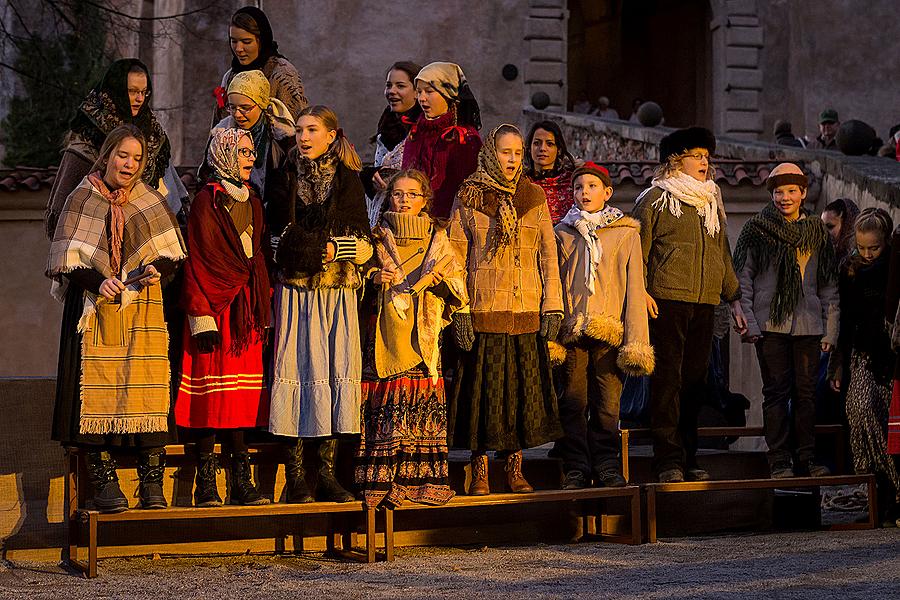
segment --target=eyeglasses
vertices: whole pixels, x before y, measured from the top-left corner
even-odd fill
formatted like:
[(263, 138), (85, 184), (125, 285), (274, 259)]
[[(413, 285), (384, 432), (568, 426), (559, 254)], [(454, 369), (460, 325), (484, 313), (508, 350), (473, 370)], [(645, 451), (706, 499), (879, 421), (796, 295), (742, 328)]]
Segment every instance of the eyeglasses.
[(257, 155), (256, 149), (248, 148), (243, 147), (238, 149), (238, 154), (243, 157), (248, 158), (253, 157), (254, 159)]
[(128, 94), (135, 97), (140, 96), (146, 99), (151, 96), (151, 91), (148, 89), (141, 90), (133, 89), (128, 89)]
[(699, 152), (693, 153), (687, 153), (682, 155), (682, 158), (691, 158), (699, 161), (705, 159), (708, 161), (710, 160), (710, 156), (708, 154), (704, 154)]
[(227, 104), (226, 107), (229, 113), (234, 114), (239, 113), (245, 116), (251, 112), (256, 108), (256, 104), (246, 105), (242, 105), (240, 106), (231, 104)]
[(420, 198), (424, 198), (424, 194), (417, 192), (407, 192), (396, 190), (390, 193), (390, 197), (394, 200), (401, 200), (405, 197), (407, 197), (414, 201)]

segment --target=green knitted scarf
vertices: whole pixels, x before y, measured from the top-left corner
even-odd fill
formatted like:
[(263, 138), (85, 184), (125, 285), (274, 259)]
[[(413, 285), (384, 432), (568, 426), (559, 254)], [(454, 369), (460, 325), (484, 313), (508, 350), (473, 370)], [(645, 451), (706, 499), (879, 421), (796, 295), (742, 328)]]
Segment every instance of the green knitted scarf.
[(832, 281), (836, 279), (836, 263), (833, 246), (828, 240), (827, 232), (821, 219), (810, 217), (808, 211), (802, 210), (800, 220), (786, 221), (773, 204), (769, 204), (745, 224), (737, 241), (733, 257), (734, 266), (737, 271), (743, 267), (748, 256), (752, 257), (760, 271), (772, 266), (777, 272), (777, 287), (770, 309), (770, 318), (774, 324), (781, 325), (792, 315), (798, 302), (803, 295), (802, 278), (796, 253), (817, 255), (819, 280)]

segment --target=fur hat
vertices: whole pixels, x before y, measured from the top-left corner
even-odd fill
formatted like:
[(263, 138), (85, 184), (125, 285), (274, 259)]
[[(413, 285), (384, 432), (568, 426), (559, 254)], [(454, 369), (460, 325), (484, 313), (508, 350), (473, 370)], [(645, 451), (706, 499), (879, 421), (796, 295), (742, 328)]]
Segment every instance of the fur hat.
[(612, 182), (608, 170), (604, 167), (590, 161), (588, 161), (575, 169), (572, 175), (572, 180), (573, 185), (576, 178), (582, 175), (587, 174), (594, 175), (602, 181), (606, 187), (612, 187)]
[(777, 187), (785, 185), (797, 185), (804, 189), (808, 187), (808, 178), (798, 166), (792, 163), (785, 162), (778, 165), (772, 170), (766, 180), (766, 185), (767, 189), (771, 194)]
[(710, 154), (714, 153), (716, 146), (716, 140), (714, 134), (708, 129), (701, 127), (691, 127), (684, 129), (679, 129), (666, 136), (660, 141), (659, 150), (659, 159), (660, 163), (665, 163), (670, 156), (678, 155), (694, 148), (705, 148)]

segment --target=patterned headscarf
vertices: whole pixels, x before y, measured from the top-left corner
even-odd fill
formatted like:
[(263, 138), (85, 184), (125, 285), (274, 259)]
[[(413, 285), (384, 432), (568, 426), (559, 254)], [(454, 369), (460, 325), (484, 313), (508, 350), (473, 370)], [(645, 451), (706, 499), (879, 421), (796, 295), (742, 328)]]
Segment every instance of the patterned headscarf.
[(518, 129), (514, 125), (502, 124), (491, 130), (478, 154), (478, 165), (476, 171), (466, 179), (464, 189), (459, 192), (467, 205), (477, 207), (481, 205), (484, 189), (492, 189), (497, 192), (500, 198), (498, 209), (497, 222), (492, 245), (493, 253), (510, 244), (518, 237), (518, 216), (512, 201), (522, 172), (521, 164), (512, 179), (508, 179), (497, 157), (496, 141), (499, 133), (516, 133), (522, 137)]
[(236, 128), (222, 128), (213, 130), (207, 150), (206, 162), (213, 169), (216, 178), (221, 180), (222, 185), (235, 200), (241, 201), (245, 200), (249, 191), (242, 180), (238, 150), (238, 145), (242, 137), (246, 136), (252, 138), (248, 131)]

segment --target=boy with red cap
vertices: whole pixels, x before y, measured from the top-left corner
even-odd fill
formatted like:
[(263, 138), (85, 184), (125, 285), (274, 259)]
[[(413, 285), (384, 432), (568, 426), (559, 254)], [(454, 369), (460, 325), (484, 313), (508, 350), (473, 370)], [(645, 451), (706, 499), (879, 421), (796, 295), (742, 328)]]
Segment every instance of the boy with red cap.
[(618, 487), (625, 485), (618, 456), (619, 401), (625, 374), (646, 375), (654, 369), (654, 354), (649, 338), (639, 221), (606, 204), (613, 192), (610, 176), (604, 167), (588, 161), (573, 172), (574, 205), (555, 228), (563, 289), (564, 320), (559, 338), (565, 349), (552, 342), (551, 355), (565, 356), (559, 410), (565, 436), (560, 445), (565, 475), (563, 489), (580, 489), (594, 483), (601, 486)]
[[(829, 475), (829, 469), (815, 462), (815, 391), (820, 354), (831, 350), (837, 339), (839, 320), (839, 306), (835, 254), (822, 220), (801, 207), (808, 190), (808, 179), (799, 167), (791, 163), (781, 163), (767, 177), (767, 187), (773, 200), (745, 224), (738, 239), (733, 258), (741, 288), (741, 300), (749, 328), (741, 339), (746, 343), (755, 344), (763, 381), (763, 412), (769, 464), (772, 478), (786, 478), (801, 474), (813, 476)], [(791, 428), (795, 447), (791, 448)]]

